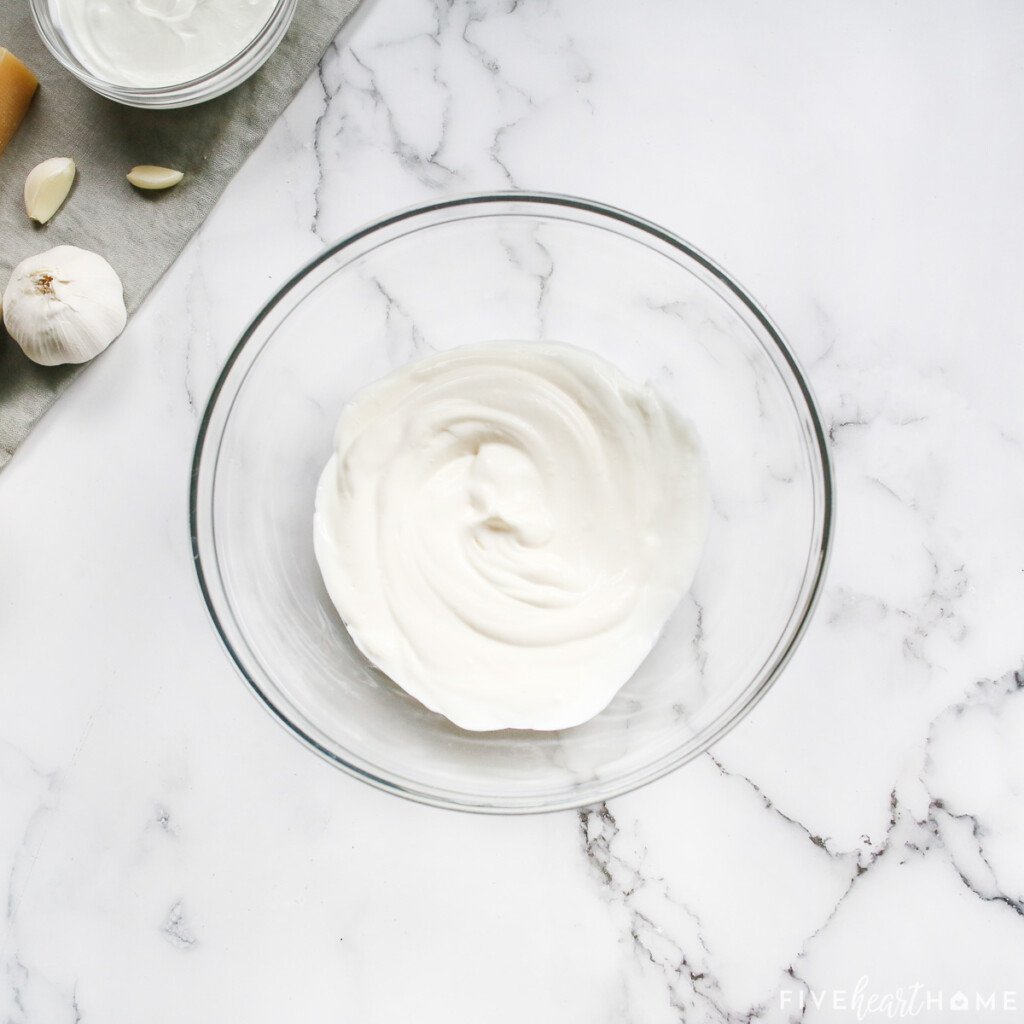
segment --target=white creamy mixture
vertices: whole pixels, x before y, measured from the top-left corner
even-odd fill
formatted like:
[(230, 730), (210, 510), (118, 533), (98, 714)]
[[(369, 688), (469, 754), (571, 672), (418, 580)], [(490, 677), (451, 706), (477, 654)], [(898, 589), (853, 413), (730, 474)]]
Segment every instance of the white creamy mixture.
[(72, 51), (89, 71), (115, 84), (144, 87), (158, 87), (179, 84), (196, 79), (227, 63), (256, 37), (269, 20), (277, 0), (56, 0), (58, 17)]
[(646, 657), (695, 574), (706, 531), (709, 496), (700, 442), (693, 426), (649, 388), (634, 384), (601, 358), (567, 345), (489, 342), (442, 353), (404, 367), (360, 392), (343, 411), (335, 436), (335, 450), (318, 483), (314, 528), (315, 552), (330, 596), (362, 652), (412, 696), (467, 730), (558, 729), (580, 724), (601, 711)]

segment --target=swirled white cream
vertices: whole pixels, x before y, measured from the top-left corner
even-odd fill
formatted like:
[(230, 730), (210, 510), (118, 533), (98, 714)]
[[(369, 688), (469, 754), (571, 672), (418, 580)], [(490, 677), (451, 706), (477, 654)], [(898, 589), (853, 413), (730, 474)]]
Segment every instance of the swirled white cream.
[(245, 48), (268, 22), (277, 0), (56, 0), (57, 17), (73, 53), (90, 72), (114, 84), (150, 88), (175, 85), (194, 80), (224, 65)]
[(582, 723), (602, 710), (648, 654), (695, 573), (705, 535), (709, 500), (701, 448), (694, 427), (650, 388), (633, 384), (605, 360), (570, 346), (528, 343), (488, 343), (453, 350), (408, 365), (361, 391), (344, 409), (335, 435), (335, 450), (318, 483), (314, 529), (315, 551), (330, 596), (362, 653), (409, 693), (466, 730), (559, 729)]

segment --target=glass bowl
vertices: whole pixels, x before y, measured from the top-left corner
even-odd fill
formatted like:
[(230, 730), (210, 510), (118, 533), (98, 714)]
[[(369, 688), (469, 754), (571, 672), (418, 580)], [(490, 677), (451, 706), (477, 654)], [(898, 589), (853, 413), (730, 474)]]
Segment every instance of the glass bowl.
[(256, 36), (227, 63), (196, 79), (159, 87), (132, 86), (111, 82), (95, 74), (78, 59), (61, 23), (58, 10), (53, 0), (30, 0), (31, 11), (38, 34), (58, 62), (92, 90), (108, 98), (126, 105), (141, 108), (181, 108), (207, 101), (236, 87), (252, 75), (268, 60), (282, 40), (295, 14), (298, 0), (278, 0), (267, 22)]
[[(214, 389), (200, 429), (192, 473), (190, 529), (199, 581), (216, 628), (233, 661), (256, 695), (291, 732), (328, 761), (382, 789), (433, 805), (500, 813), (565, 809), (606, 799), (654, 780), (700, 754), (747, 714), (776, 679), (807, 626), (826, 568), (833, 514), (831, 471), (820, 419), (805, 379), (777, 330), (750, 297), (708, 258), (670, 233), (633, 215), (592, 202), (544, 194), (512, 193), (453, 198), (389, 216), (337, 243), (302, 269), (263, 308), (236, 346)], [(708, 539), (693, 587), (677, 608), (653, 651), (604, 712), (584, 725), (558, 732), (466, 732), (417, 703), (360, 655), (328, 597), (313, 553), (312, 522), (316, 482), (331, 453), (334, 427), (345, 402), (363, 386), (427, 352), (488, 340), (559, 341), (595, 351), (636, 381), (649, 381), (696, 423), (707, 451), (713, 506)]]

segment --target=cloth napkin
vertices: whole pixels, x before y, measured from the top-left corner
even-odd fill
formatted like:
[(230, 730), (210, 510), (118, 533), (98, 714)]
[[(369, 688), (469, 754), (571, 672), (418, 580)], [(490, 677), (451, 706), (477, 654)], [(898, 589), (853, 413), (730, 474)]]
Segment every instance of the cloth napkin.
[[(0, 160), (0, 294), (14, 266), (26, 257), (60, 244), (72, 244), (101, 253), (122, 277), (129, 314), (135, 310), (196, 231), (232, 177), (310, 74), (359, 0), (300, 0), (295, 17), (280, 47), (260, 71), (232, 92), (204, 104), (179, 110), (158, 111), (127, 108), (94, 94), (57, 63), (36, 35), (27, 0), (4, 0), (0, 17), (0, 44), (22, 59), (37, 75), (40, 85), (25, 120)], [(41, 367), (28, 360), (14, 341), (0, 327), (0, 470), (32, 427), (82, 370), (83, 366)], [(35, 225), (25, 214), (22, 194), (26, 175), (38, 162), (57, 155), (74, 158), (79, 172), (70, 197), (48, 226)], [(155, 164), (185, 171), (185, 180), (170, 191), (146, 194), (135, 192), (124, 176), (135, 164)]]

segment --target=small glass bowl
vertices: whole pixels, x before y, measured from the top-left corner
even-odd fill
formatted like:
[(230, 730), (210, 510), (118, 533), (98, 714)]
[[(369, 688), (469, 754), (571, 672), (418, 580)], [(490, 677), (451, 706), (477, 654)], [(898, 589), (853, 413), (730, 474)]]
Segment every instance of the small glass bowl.
[[(649, 783), (701, 753), (746, 715), (776, 679), (807, 625), (824, 577), (833, 521), (832, 475), (821, 422), (805, 378), (775, 327), (747, 294), (709, 259), (667, 231), (630, 214), (589, 201), (536, 193), (505, 193), (449, 199), (390, 216), (334, 245), (296, 274), (263, 308), (235, 348), (214, 389), (199, 432), (191, 486), (191, 539), (201, 587), (215, 626), (233, 661), (256, 695), (292, 733), (331, 763), (385, 790), (433, 805), (496, 813), (545, 811), (587, 805)], [(355, 647), (325, 590), (313, 552), (313, 500), (318, 478), (331, 453), (334, 428), (343, 406), (358, 389), (428, 352), (489, 340), (558, 341), (595, 351), (636, 381), (650, 381), (698, 426), (707, 453), (713, 506), (708, 537), (697, 577), (651, 653), (605, 711), (581, 726), (557, 732), (466, 732), (421, 705), (370, 664)]]
[(162, 109), (187, 107), (212, 99), (236, 87), (252, 75), (268, 60), (282, 40), (295, 14), (298, 0), (279, 0), (267, 22), (254, 39), (228, 62), (199, 78), (172, 85), (146, 88), (110, 82), (94, 74), (78, 60), (62, 28), (53, 0), (30, 0), (31, 11), (36, 28), (42, 40), (58, 62), (93, 91), (115, 101), (132, 107)]

